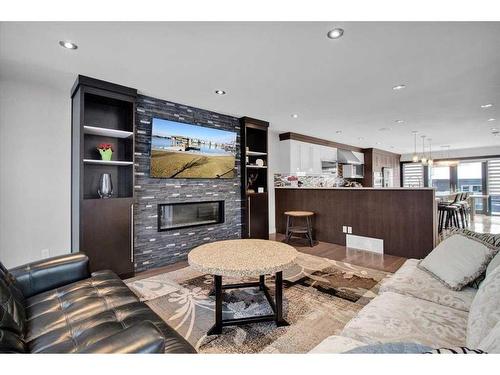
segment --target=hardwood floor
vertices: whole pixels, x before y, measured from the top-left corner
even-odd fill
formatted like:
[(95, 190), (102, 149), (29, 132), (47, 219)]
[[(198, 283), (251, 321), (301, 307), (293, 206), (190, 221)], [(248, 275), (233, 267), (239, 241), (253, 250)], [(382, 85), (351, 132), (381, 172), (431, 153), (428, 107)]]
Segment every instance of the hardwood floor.
[[(401, 257), (389, 255), (383, 255), (361, 250), (346, 248), (345, 246), (323, 242), (316, 242), (315, 246), (311, 247), (304, 241), (297, 239), (292, 239), (290, 245), (294, 246), (298, 251), (309, 254), (334, 260), (341, 261), (364, 267), (390, 272), (396, 272), (407, 259)], [(171, 272), (188, 266), (187, 259), (171, 265), (157, 268), (139, 273), (129, 280), (138, 280), (164, 273)], [(282, 241), (285, 235), (277, 234), (270, 234), (270, 240)]]
[[(345, 246), (323, 242), (316, 241), (313, 247), (309, 246), (306, 240), (296, 239), (292, 239), (290, 245), (294, 246), (298, 251), (309, 254), (334, 260), (341, 261), (364, 267), (390, 272), (394, 272), (398, 270), (406, 260), (406, 258), (390, 255), (384, 255), (362, 250), (348, 248)], [(270, 239), (280, 241), (284, 239), (284, 235), (280, 234), (271, 234)]]

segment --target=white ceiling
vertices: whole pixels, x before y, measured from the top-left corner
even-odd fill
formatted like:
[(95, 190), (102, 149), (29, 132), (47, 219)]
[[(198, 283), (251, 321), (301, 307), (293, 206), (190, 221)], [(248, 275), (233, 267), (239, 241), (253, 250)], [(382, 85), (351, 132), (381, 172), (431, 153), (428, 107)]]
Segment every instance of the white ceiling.
[[(375, 147), (397, 152), (411, 152), (413, 147), (412, 129), (432, 138), (433, 148), (437, 150), (442, 145), (450, 145), (451, 149), (498, 145), (500, 138), (492, 136), (489, 128), (500, 127), (500, 22), (441, 23), (421, 22), (332, 22), (206, 23), (166, 22), (161, 23), (0, 23), (0, 74), (4, 77), (33, 80), (69, 90), (78, 73), (137, 88), (143, 94), (237, 116), (245, 115), (270, 121), (272, 128), (281, 131), (292, 131), (364, 147)], [(326, 32), (335, 26), (345, 28), (345, 36), (338, 40), (326, 39)], [(74, 51), (62, 49), (58, 40), (72, 40), (80, 47)], [(406, 90), (394, 91), (391, 87), (401, 83), (407, 85)], [(216, 89), (226, 90), (228, 95), (220, 96), (213, 94)], [(480, 104), (493, 103), (493, 108), (481, 109)], [(396, 119), (404, 120), (404, 124), (395, 124)], [(300, 115), (296, 120), (290, 116), (294, 113)], [(492, 122), (487, 122), (487, 118), (497, 118)]]

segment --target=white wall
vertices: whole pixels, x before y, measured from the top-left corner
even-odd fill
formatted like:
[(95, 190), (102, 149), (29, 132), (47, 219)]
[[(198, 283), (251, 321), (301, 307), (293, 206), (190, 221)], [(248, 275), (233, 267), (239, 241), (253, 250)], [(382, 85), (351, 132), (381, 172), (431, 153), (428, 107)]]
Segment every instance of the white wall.
[(47, 85), (33, 82), (15, 81), (4, 78), (0, 83), (0, 259), (8, 268), (42, 258), (42, 250), (48, 248), (50, 257), (70, 252), (70, 210), (71, 112), (71, 103), (68, 90), (60, 90)]

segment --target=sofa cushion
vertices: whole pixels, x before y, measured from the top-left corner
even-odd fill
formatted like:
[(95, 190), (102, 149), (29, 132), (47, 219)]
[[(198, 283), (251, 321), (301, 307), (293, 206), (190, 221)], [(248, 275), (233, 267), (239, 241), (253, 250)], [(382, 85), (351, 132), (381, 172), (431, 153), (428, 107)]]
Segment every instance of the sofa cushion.
[(4, 280), (5, 283), (9, 288), (11, 292), (16, 299), (17, 300), (21, 302), (24, 301), (24, 296), (19, 287), (14, 276), (6, 269), (4, 265), (0, 261), (0, 279)]
[(112, 271), (101, 271), (93, 274), (91, 278), (76, 282), (26, 299), (27, 328), (25, 340), (29, 342), (40, 336), (79, 321), (84, 321), (110, 309), (132, 303), (139, 302), (137, 298)]
[(193, 348), (173, 329), (164, 322), (146, 305), (140, 302), (130, 289), (112, 271), (101, 271), (93, 274), (91, 278), (84, 280), (31, 297), (26, 300), (27, 328), (25, 339), (28, 350), (33, 353), (72, 353), (86, 350), (100, 341), (107, 339), (137, 324), (147, 321), (152, 323), (161, 331), (165, 338), (165, 349), (171, 353), (179, 353), (194, 352)]
[(3, 279), (0, 279), (0, 314), (2, 319), (1, 321), (2, 327), (8, 328), (3, 324), (8, 324), (9, 328), (14, 331), (21, 336), (25, 332), (26, 324), (26, 316), (24, 307), (22, 301), (17, 300), (12, 291)]
[(488, 265), (485, 276), (487, 277), (489, 275), (493, 272), (493, 270), (499, 266), (500, 266), (500, 251), (491, 261)]
[(308, 353), (317, 354), (336, 354), (343, 353), (349, 350), (362, 346), (367, 345), (363, 342), (347, 337), (334, 335), (328, 337), (310, 351)]
[(500, 267), (496, 267), (485, 279), (480, 286), (471, 306), (468, 319), (467, 330), (467, 346), (475, 348), (479, 346), (482, 340), (486, 338), (500, 320)]
[(380, 287), (380, 293), (389, 291), (407, 295), (464, 311), (469, 311), (470, 306), (477, 291), (477, 289), (466, 287), (460, 291), (455, 291), (446, 287), (439, 281), (428, 273), (422, 270), (417, 267), (419, 260), (415, 259), (408, 259), (397, 272), (383, 281)]
[(500, 320), (495, 326), (488, 334), (484, 339), (482, 339), (479, 345), (479, 348), (489, 353), (500, 354)]
[(442, 242), (425, 258), (419, 263), (418, 267), (422, 269), (439, 280), (446, 286), (453, 290), (459, 290), (479, 277), (485, 270), (491, 260), (495, 255), (499, 249), (474, 237), (468, 237), (462, 233), (457, 233), (447, 238)]
[(25, 353), (26, 349), (23, 341), (20, 336), (8, 330), (0, 329), (0, 353)]
[(374, 299), (359, 312), (345, 327), (341, 335), (369, 344), (374, 344), (390, 342), (412, 342), (433, 347), (465, 346), (467, 322), (467, 313), (431, 302), (392, 292), (385, 292)]

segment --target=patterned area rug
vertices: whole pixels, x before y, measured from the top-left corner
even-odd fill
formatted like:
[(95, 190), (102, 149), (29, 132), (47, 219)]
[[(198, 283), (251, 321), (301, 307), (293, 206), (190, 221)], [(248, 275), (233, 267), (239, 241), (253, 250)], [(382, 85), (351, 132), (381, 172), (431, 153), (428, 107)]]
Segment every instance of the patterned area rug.
[[(235, 327), (225, 327), (221, 335), (206, 336), (206, 333), (214, 323), (214, 298), (210, 295), (213, 282), (213, 276), (200, 274), (188, 267), (176, 271), (145, 279), (128, 282), (129, 287), (142, 299), (164, 320), (175, 329), (201, 353), (306, 353), (327, 337), (339, 333), (348, 321), (352, 319), (362, 307), (377, 295), (379, 282), (390, 274), (388, 273), (301, 253), (294, 267), (284, 272), (284, 317), (291, 325), (277, 328), (273, 323), (261, 323)], [(256, 287), (246, 289), (226, 290), (224, 294), (223, 315), (225, 319), (273, 313), (263, 294)], [(256, 281), (252, 279), (222, 278), (224, 284), (246, 281)], [(274, 292), (274, 279), (268, 276), (265, 283)]]

